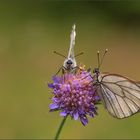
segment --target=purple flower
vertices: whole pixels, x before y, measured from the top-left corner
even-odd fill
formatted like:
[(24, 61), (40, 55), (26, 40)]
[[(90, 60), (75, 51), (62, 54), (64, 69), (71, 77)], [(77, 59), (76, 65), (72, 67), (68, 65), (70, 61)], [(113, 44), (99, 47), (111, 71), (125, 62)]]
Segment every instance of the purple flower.
[(94, 117), (95, 114), (97, 114), (97, 107), (94, 105), (100, 101), (100, 97), (97, 95), (96, 90), (93, 85), (93, 78), (91, 77), (91, 73), (86, 71), (87, 70), (80, 70), (75, 74), (67, 73), (61, 76), (57, 76), (53, 77), (53, 83), (49, 84), (48, 83), (48, 87), (53, 89), (53, 95), (52, 102), (50, 105), (50, 111), (54, 111), (58, 110), (62, 111), (60, 113), (61, 116), (65, 116), (69, 115), (76, 120), (80, 119), (83, 125), (86, 125), (88, 122), (87, 115)]

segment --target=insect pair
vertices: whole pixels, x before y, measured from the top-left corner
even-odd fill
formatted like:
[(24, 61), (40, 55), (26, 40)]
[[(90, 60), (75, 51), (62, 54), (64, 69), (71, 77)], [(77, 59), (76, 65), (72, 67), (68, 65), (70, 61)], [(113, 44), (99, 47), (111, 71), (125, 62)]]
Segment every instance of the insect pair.
[[(107, 49), (106, 49), (104, 54), (101, 60), (100, 61), (100, 56), (99, 52), (97, 52), (98, 62), (98, 67), (94, 69), (93, 76), (92, 76), (94, 83), (93, 81), (93, 85), (96, 90), (96, 92), (100, 97), (105, 107), (111, 115), (117, 118), (121, 118), (120, 119), (128, 117), (140, 111), (140, 82), (137, 82), (126, 77), (122, 76), (118, 74), (104, 73), (100, 73), (100, 67), (103, 61), (104, 57), (107, 52)], [(84, 53), (79, 53), (78, 55), (74, 56), (74, 49), (76, 33), (75, 28), (77, 27), (74, 25), (73, 24), (71, 36), (70, 47), (68, 53), (68, 57), (66, 57), (63, 55), (59, 53), (55, 52), (55, 53), (64, 57), (65, 57), (65, 60), (63, 65), (57, 73), (57, 75), (59, 71), (62, 70), (62, 73), (68, 72), (69, 73), (74, 73), (78, 68), (78, 67), (74, 58)]]

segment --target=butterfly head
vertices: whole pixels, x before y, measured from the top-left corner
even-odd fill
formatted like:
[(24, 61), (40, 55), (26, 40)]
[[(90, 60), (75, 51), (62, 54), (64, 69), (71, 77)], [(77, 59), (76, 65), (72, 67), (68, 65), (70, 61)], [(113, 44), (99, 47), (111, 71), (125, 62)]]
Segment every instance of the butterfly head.
[(93, 72), (94, 73), (97, 75), (101, 74), (100, 73), (100, 68), (103, 62), (105, 56), (108, 51), (108, 49), (105, 49), (104, 53), (101, 59), (100, 58), (100, 52), (98, 50), (97, 53), (98, 63), (97, 68), (94, 69)]
[(75, 59), (70, 58), (66, 58), (68, 59), (65, 59), (63, 66), (65, 68), (68, 70), (70, 70), (76, 67), (77, 65)]
[(99, 68), (94, 68), (93, 73), (98, 74), (100, 73)]

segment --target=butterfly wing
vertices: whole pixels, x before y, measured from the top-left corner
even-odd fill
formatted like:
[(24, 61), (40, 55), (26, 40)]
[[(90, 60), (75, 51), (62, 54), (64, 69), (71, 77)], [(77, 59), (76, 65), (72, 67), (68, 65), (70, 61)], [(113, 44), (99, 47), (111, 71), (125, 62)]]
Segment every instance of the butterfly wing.
[(105, 107), (111, 115), (112, 115), (117, 118), (125, 118), (130, 116), (136, 113), (140, 110), (140, 83), (134, 81), (120, 75), (114, 74), (102, 74), (98, 76), (99, 83), (98, 92), (100, 95), (104, 103)]
[(140, 86), (140, 82), (139, 82), (137, 83), (136, 83), (139, 88)]
[(70, 45), (68, 54), (68, 58), (74, 59), (74, 47), (75, 43), (76, 31), (75, 32), (76, 25), (74, 24), (72, 28), (72, 31), (70, 36), (71, 40), (70, 41)]

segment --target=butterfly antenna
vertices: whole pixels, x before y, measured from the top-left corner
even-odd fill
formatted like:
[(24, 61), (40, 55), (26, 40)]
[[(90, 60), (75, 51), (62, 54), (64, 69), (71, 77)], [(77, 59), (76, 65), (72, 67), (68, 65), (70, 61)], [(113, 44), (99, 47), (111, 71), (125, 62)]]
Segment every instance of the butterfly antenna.
[(74, 56), (76, 57), (84, 54), (84, 52), (81, 52), (77, 54)]
[(96, 68), (100, 68), (100, 53), (101, 52), (97, 51), (97, 55), (98, 63), (98, 67)]
[(105, 51), (102, 57), (99, 67), (99, 69), (102, 64), (105, 56), (108, 51), (108, 49), (105, 49)]
[(55, 51), (52, 53), (54, 53), (65, 58), (68, 58), (62, 54)]

